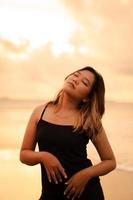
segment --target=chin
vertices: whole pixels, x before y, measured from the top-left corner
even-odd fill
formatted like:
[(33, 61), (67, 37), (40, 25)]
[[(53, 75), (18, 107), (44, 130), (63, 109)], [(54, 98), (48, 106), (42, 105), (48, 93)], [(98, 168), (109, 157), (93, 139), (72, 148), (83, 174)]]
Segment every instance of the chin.
[(69, 89), (66, 88), (62, 90), (64, 91), (64, 92), (66, 96), (67, 96), (71, 99), (78, 100), (77, 96), (72, 90), (68, 88)]
[(64, 86), (63, 89), (64, 92), (70, 95), (73, 95), (74, 93), (73, 88), (72, 88), (69, 86)]
[(64, 92), (72, 93), (72, 88), (71, 88), (68, 86), (64, 86), (63, 89)]

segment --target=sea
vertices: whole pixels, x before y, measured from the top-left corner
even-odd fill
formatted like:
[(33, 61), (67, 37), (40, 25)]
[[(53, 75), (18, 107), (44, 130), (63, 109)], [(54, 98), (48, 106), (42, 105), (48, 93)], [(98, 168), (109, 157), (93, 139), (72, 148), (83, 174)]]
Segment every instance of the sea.
[[(28, 166), (21, 163), (19, 159), (19, 154), (27, 123), (34, 108), (37, 106), (46, 102), (46, 100), (17, 100), (2, 98), (0, 101), (0, 165), (0, 200), (37, 200), (39, 197), (41, 188), (41, 184), (40, 180), (41, 178), (39, 165), (33, 166)], [(113, 150), (116, 158), (117, 164), (117, 169), (127, 171), (133, 172), (133, 108), (133, 103), (126, 103), (120, 102), (106, 101), (105, 106), (106, 109), (103, 118), (102, 122), (107, 135), (108, 139)], [(92, 143), (90, 141), (87, 147), (88, 156), (95, 165), (100, 159)]]

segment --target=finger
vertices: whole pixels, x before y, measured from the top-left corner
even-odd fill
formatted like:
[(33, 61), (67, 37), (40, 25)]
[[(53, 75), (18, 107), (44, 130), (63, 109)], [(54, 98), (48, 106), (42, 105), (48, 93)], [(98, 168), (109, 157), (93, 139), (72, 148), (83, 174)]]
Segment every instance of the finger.
[(71, 189), (72, 187), (70, 184), (66, 183), (64, 184), (68, 184), (68, 185), (65, 190), (64, 193), (64, 195), (67, 195)]
[(77, 199), (75, 198), (80, 198), (79, 193), (80, 192), (76, 191), (75, 192), (73, 195), (72, 200)]
[(51, 177), (48, 169), (46, 167), (46, 171), (49, 182), (51, 182)]
[(79, 192), (78, 197), (79, 198), (80, 198), (84, 190), (84, 188)]
[(78, 188), (76, 188), (74, 193), (72, 197), (72, 200), (79, 198), (80, 198), (80, 197), (82, 194), (84, 190), (84, 188), (81, 189), (79, 186)]
[(57, 179), (61, 182), (62, 182), (62, 178), (60, 172), (58, 171), (55, 172)]
[(75, 187), (72, 187), (68, 193), (67, 196), (67, 198), (69, 198), (73, 197), (73, 200), (75, 195), (74, 196), (75, 192), (75, 189), (76, 191)]
[(61, 166), (60, 165), (58, 169), (60, 172), (64, 177), (65, 178), (67, 178), (67, 175), (64, 168)]
[(57, 185), (58, 183), (58, 179), (57, 181), (56, 175), (54, 171), (49, 172), (51, 173), (51, 176), (53, 180)]

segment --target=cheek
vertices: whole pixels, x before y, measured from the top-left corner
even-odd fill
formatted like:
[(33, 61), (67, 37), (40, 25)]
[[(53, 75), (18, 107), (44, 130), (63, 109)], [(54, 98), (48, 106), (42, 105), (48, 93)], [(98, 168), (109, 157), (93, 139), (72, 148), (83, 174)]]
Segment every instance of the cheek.
[(84, 97), (88, 96), (90, 89), (85, 86), (80, 86), (77, 88), (77, 92), (78, 92), (80, 96), (84, 98)]

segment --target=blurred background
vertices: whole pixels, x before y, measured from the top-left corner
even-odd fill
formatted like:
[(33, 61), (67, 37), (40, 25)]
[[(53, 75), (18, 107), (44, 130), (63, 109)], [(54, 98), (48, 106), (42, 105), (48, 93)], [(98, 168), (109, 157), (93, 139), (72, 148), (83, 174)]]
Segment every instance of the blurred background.
[[(67, 74), (85, 66), (91, 66), (101, 73), (104, 79), (106, 88), (106, 112), (103, 118), (103, 123), (117, 159), (118, 165), (118, 170), (133, 172), (133, 146), (133, 137), (132, 133), (133, 127), (133, 48), (133, 14), (132, 9), (133, 5), (133, 1), (129, 0), (113, 0), (109, 2), (104, 0), (99, 1), (91, 0), (14, 0), (0, 0), (0, 98), (0, 178), (1, 191), (0, 194), (0, 200), (35, 200), (39, 197), (41, 188), (40, 183), (40, 166), (31, 167), (22, 165), (19, 160), (19, 152), (27, 122), (34, 107), (45, 102), (54, 97), (62, 86), (64, 78)], [(89, 155), (94, 161), (98, 159), (95, 150), (90, 144), (87, 149)]]

